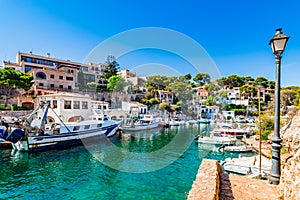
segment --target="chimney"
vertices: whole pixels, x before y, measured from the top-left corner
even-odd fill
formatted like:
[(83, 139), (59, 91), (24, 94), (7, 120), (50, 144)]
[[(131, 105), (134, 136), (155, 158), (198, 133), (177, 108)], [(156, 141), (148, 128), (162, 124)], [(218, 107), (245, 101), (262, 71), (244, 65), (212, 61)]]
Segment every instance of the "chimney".
[(50, 58), (50, 53), (47, 53), (47, 57)]

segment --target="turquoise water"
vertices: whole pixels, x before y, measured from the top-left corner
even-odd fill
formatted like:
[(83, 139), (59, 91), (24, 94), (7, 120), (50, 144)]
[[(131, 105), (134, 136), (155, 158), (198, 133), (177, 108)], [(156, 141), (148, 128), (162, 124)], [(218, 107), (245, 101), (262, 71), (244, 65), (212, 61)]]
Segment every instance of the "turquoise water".
[[(186, 193), (190, 190), (202, 159), (206, 158), (222, 160), (228, 157), (238, 157), (238, 154), (215, 152), (208, 149), (204, 149), (193, 141), (185, 153), (171, 164), (164, 168), (155, 171), (144, 173), (132, 173), (122, 172), (111, 168), (103, 164), (97, 159), (83, 146), (73, 147), (68, 149), (35, 153), (28, 153), (14, 152), (10, 150), (1, 150), (0, 159), (0, 199), (105, 199), (186, 199)], [(152, 132), (137, 133), (130, 135), (126, 134), (122, 139), (115, 137), (110, 139), (116, 146), (121, 147), (128, 151), (137, 152), (149, 152), (157, 150), (170, 143), (177, 134), (195, 135), (201, 131), (199, 126), (190, 126)], [(143, 163), (140, 163), (139, 167), (143, 167)]]

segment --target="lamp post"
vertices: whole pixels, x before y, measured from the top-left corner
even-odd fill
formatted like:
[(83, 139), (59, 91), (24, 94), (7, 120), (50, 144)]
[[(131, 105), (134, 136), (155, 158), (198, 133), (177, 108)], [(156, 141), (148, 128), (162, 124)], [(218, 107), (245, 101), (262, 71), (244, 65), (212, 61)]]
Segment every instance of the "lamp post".
[(281, 141), (282, 141), (280, 137), (280, 72), (282, 53), (284, 52), (286, 44), (289, 38), (288, 36), (287, 36), (283, 33), (281, 28), (277, 29), (274, 37), (270, 40), (269, 44), (272, 48), (273, 54), (275, 55), (276, 65), (276, 77), (275, 98), (275, 106), (274, 127), (274, 134), (272, 140), (272, 164), (269, 182), (271, 184), (278, 185), (280, 181), (280, 157)]

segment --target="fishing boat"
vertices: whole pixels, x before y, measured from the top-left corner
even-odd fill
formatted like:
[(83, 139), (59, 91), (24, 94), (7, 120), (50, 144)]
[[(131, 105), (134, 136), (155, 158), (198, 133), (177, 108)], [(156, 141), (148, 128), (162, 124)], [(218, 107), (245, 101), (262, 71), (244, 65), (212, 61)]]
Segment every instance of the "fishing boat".
[(234, 145), (236, 143), (237, 139), (235, 137), (227, 136), (221, 134), (213, 131), (214, 132), (211, 132), (209, 136), (204, 136), (200, 135), (196, 137), (196, 141), (200, 143), (207, 144), (222, 146), (225, 145)]
[(14, 127), (5, 139), (7, 141), (11, 142), (14, 149), (20, 151), (42, 151), (57, 148), (65, 148), (71, 146), (83, 144), (83, 141), (88, 141), (86, 140), (95, 141), (99, 137), (109, 137), (114, 135), (121, 123), (120, 121), (109, 120), (107, 116), (99, 109), (93, 109), (93, 114), (91, 119), (73, 122), (64, 122), (56, 112), (56, 114), (60, 121), (61, 122), (46, 123), (47, 114), (50, 109), (55, 113), (48, 103), (42, 101), (32, 114), (21, 123)]
[(158, 127), (160, 123), (159, 119), (155, 118), (153, 115), (149, 115), (145, 114), (145, 115), (138, 116), (140, 117), (135, 121), (132, 119), (130, 120), (128, 125), (126, 125), (126, 124), (122, 126), (122, 129), (124, 132), (139, 131), (147, 130), (156, 128)]

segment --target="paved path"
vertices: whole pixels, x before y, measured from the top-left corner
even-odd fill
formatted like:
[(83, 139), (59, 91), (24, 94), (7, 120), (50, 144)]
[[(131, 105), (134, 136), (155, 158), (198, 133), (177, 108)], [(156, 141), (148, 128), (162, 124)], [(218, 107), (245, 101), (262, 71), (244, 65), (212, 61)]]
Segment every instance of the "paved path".
[[(261, 147), (262, 155), (266, 157), (267, 158), (271, 158), (272, 155), (271, 154), (272, 150), (271, 143), (268, 143), (268, 141), (262, 141)], [(246, 139), (246, 141), (242, 140), (245, 142), (249, 145), (252, 145), (255, 150), (255, 151), (259, 152), (259, 140), (255, 140), (255, 136), (251, 136), (251, 137)]]
[(234, 200), (232, 199), (241, 200), (280, 200), (279, 186), (272, 185), (268, 184), (267, 180), (262, 180), (254, 179), (247, 177), (239, 176), (231, 174), (229, 175), (225, 173), (221, 173), (220, 176), (220, 188), (219, 199), (222, 200)]

